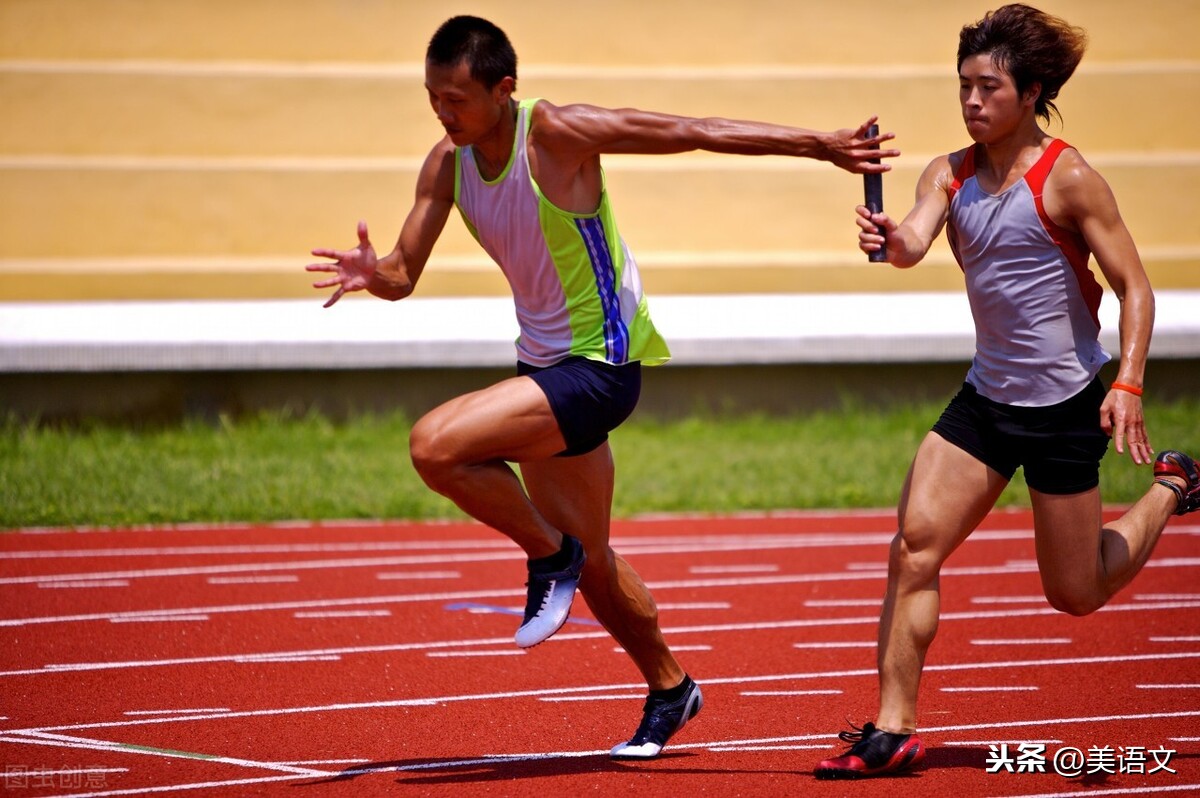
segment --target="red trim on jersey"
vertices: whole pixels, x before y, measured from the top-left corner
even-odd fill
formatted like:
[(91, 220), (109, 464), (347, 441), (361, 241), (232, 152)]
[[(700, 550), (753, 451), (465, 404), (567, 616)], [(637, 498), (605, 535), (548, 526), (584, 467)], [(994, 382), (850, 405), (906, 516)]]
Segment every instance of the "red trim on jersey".
[[(1082, 234), (1064, 228), (1054, 222), (1046, 212), (1043, 199), (1045, 181), (1061, 153), (1072, 146), (1060, 139), (1054, 139), (1037, 161), (1027, 172), (1023, 178), (1031, 190), (1038, 215), (1046, 232), (1063, 253), (1075, 274), (1080, 290), (1094, 322), (1099, 326), (1099, 309), (1103, 290), (1088, 267), (1090, 250)], [(955, 174), (949, 193), (951, 202), (965, 181), (975, 175), (975, 144), (966, 149), (963, 160)], [(953, 253), (961, 268), (963, 268), (952, 233), (953, 227), (948, 225), (948, 239)]]
[[(974, 156), (975, 144), (966, 149), (962, 162), (956, 172), (948, 192), (948, 202), (952, 205), (955, 196), (967, 179), (975, 174), (975, 161)], [(965, 271), (958, 249), (954, 228), (952, 224), (946, 226), (947, 239), (953, 254), (961, 270)]]
[(1052, 220), (1045, 210), (1043, 196), (1046, 179), (1063, 150), (1074, 149), (1062, 139), (1054, 139), (1035, 165), (1023, 176), (1033, 196), (1037, 212), (1047, 233), (1064, 254), (1071, 265), (1088, 308), (1095, 323), (1099, 326), (1098, 314), (1103, 290), (1088, 267), (1090, 250), (1082, 234), (1061, 227)]

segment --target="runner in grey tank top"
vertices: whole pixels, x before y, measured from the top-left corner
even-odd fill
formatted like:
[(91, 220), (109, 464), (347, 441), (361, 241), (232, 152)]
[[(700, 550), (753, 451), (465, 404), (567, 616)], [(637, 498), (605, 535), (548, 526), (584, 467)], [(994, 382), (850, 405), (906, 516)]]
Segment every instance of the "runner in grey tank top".
[(983, 396), (1001, 403), (1020, 406), (1055, 405), (1077, 394), (1092, 381), (1110, 357), (1100, 345), (1098, 314), (1102, 290), (1088, 266), (1089, 248), (1080, 233), (1062, 228), (1047, 216), (1042, 199), (1047, 176), (1068, 144), (1056, 138), (1022, 178), (998, 193), (989, 193), (981, 187), (975, 172), (974, 147), (967, 149), (951, 189), (947, 236), (965, 276), (968, 297), (976, 327), (976, 353), (966, 380)]
[[(1083, 56), (1085, 32), (1022, 3), (1002, 7), (961, 30), (958, 53), (959, 101), (972, 146), (932, 160), (918, 181), (916, 204), (901, 223), (858, 206), (859, 246), (865, 253), (883, 249), (890, 264), (905, 269), (921, 261), (944, 226), (963, 273), (977, 331), (977, 350), (965, 383), (920, 445), (899, 501), (899, 530), (890, 550), (889, 576), (878, 632), (879, 710), (874, 721), (839, 735), (852, 745), (845, 753), (821, 761), (814, 770), (818, 778), (851, 778), (899, 773), (920, 764), (926, 752), (916, 732), (918, 688), (926, 653), (938, 629), (939, 575), (942, 564), (987, 515), (1017, 470), (1023, 467), (1034, 517), (1037, 559), (1045, 594), (1052, 607), (1077, 616), (1096, 611), (1133, 578), (1147, 561), (1170, 516), (1200, 509), (1200, 475), (1193, 460), (1177, 450), (1159, 453), (1148, 492), (1120, 518), (1104, 524), (1097, 474), (1111, 435), (1117, 451), (1143, 466), (1153, 459), (1140, 400), (1153, 319), (1153, 294), (1136, 249), (1107, 183), (1076, 151), (1048, 135), (1038, 123), (1057, 111), (1052, 102)], [(1108, 389), (1096, 377), (1108, 357), (1098, 343), (1100, 287), (1087, 267), (1091, 254), (1120, 304), (1120, 363)]]

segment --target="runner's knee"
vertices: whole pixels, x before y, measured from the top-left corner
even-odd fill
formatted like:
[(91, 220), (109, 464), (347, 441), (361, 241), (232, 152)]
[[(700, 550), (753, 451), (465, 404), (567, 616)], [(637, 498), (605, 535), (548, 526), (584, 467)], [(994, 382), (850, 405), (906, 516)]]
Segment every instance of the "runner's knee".
[(945, 559), (940, 547), (933, 545), (931, 537), (921, 531), (920, 527), (906, 525), (905, 529), (896, 534), (892, 542), (889, 560), (889, 570), (896, 576), (908, 584), (926, 584), (936, 578)]
[(450, 446), (446, 443), (442, 434), (442, 425), (430, 416), (425, 416), (414, 425), (410, 434), (409, 448), (411, 460), (416, 471), (429, 486), (436, 489), (437, 484), (445, 480), (453, 468), (458, 464)]
[(1048, 601), (1053, 608), (1061, 612), (1078, 617), (1089, 615), (1104, 605), (1105, 599), (1097, 595), (1095, 591), (1084, 590), (1055, 585), (1044, 585), (1044, 593)]

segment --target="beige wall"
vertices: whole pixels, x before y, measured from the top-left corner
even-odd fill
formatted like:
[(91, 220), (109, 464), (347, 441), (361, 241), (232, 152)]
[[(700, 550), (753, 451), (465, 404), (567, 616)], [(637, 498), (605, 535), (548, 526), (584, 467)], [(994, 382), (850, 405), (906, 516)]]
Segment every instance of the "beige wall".
[[(538, 0), (446, 3), (353, 0), (0, 0), (0, 299), (298, 297), (312, 292), (302, 267), (312, 246), (350, 246), (356, 220), (366, 218), (380, 247), (392, 242), (410, 202), (416, 168), (440, 131), (424, 103), (421, 61), (427, 37), (448, 13), (477, 13), (505, 26), (521, 56), (521, 95), (703, 115), (758, 118), (823, 129), (852, 125), (877, 112), (904, 152), (886, 181), (886, 207), (899, 215), (907, 209), (918, 173), (931, 156), (963, 145), (953, 64), (958, 29), (984, 12), (990, 4), (901, 1), (851, 11), (826, 2), (750, 0), (738, 4), (624, 0), (603, 4)], [(651, 293), (960, 289), (961, 280), (942, 243), (920, 269), (904, 273), (867, 265), (855, 246), (851, 207), (861, 200), (861, 180), (819, 162), (696, 155), (608, 158), (610, 186), (624, 235), (637, 254)], [(1066, 122), (1051, 129), (1076, 145), (1109, 178), (1157, 288), (1200, 288), (1200, 151), (1193, 131), (1200, 127), (1200, 67), (1191, 33), (1200, 25), (1200, 2), (1165, 0), (1130, 7), (1126, 0), (1072, 0), (1042, 5), (1089, 30), (1092, 47), (1059, 103)], [(424, 296), (504, 293), (504, 284), (456, 220), (452, 218), (419, 290)]]

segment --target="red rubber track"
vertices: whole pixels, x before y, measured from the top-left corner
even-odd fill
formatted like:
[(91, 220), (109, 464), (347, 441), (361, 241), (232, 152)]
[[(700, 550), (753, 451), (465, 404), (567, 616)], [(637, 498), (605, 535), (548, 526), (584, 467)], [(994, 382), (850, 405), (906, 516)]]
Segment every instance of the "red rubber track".
[[(616, 523), (613, 542), (652, 587), (667, 639), (704, 691), (705, 708), (652, 763), (611, 762), (606, 751), (634, 731), (646, 688), (635, 669), (577, 599), (571, 622), (550, 641), (524, 653), (511, 644), (523, 595), (524, 563), (513, 545), (481, 525), (368, 523), (85, 531), (18, 531), (0, 535), (0, 771), (6, 792), (23, 796), (72, 794), (533, 796), (552, 795), (955, 795), (959, 796), (1200, 794), (1200, 524), (1174, 518), (1146, 569), (1104, 609), (1083, 619), (1054, 612), (1041, 596), (1028, 513), (996, 513), (951, 557), (942, 575), (942, 620), (922, 684), (921, 735), (929, 751), (924, 768), (902, 779), (820, 783), (810, 775), (817, 760), (841, 750), (836, 731), (874, 718), (877, 702), (874, 639), (894, 521), (891, 512), (719, 518), (655, 518)], [(988, 772), (992, 748), (1044, 745), (1047, 772)], [(1084, 773), (1067, 777), (1054, 772), (1052, 756), (1070, 746), (1084, 753)]]

